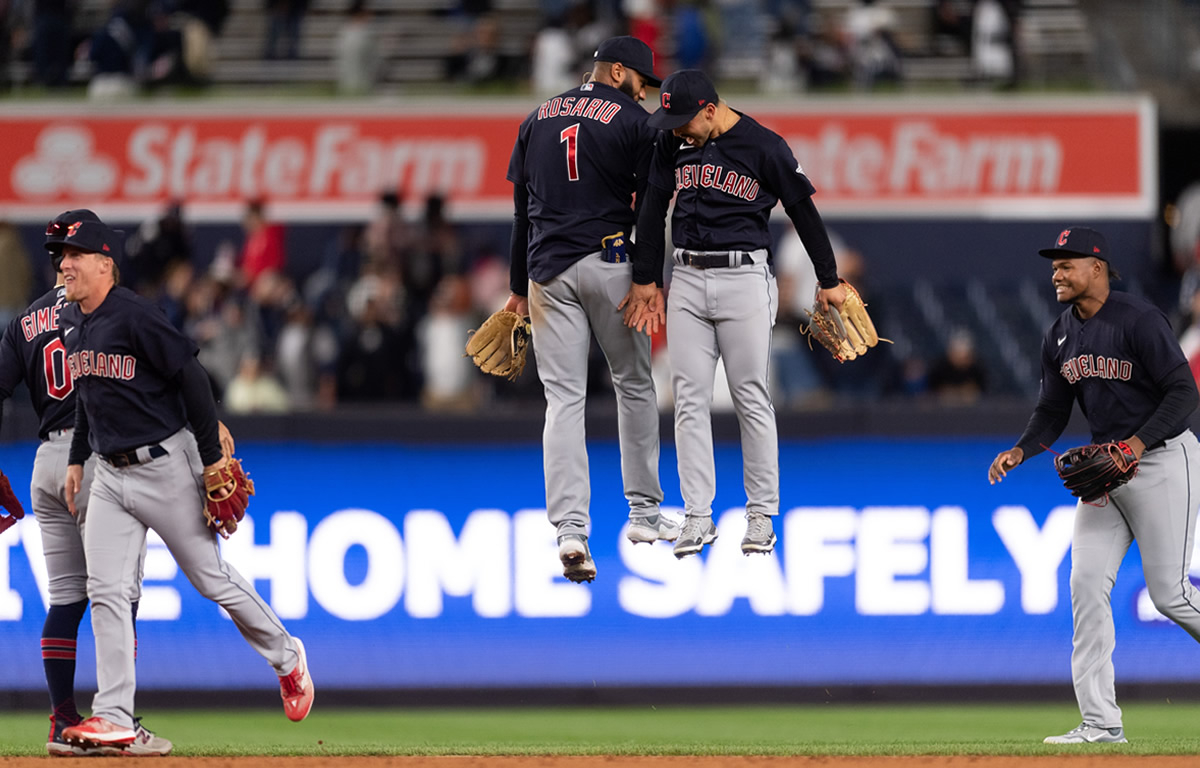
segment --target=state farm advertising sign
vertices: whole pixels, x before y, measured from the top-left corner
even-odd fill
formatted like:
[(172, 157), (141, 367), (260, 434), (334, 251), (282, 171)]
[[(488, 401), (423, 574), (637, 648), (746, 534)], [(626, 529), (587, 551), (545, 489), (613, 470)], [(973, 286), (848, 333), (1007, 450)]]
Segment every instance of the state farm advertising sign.
[[(317, 104), (277, 108), (252, 105), (196, 108), (160, 106), (101, 111), (86, 107), (8, 108), (0, 117), (0, 214), (15, 220), (38, 221), (69, 207), (93, 207), (112, 217), (144, 215), (168, 199), (184, 200), (193, 218), (235, 217), (247, 199), (267, 199), (277, 217), (330, 221), (364, 217), (381, 190), (395, 187), (413, 206), (431, 192), (446, 195), (457, 218), (491, 219), (511, 216), (511, 186), (504, 177), (518, 124), (535, 102), (489, 101), (470, 111), (431, 103), (391, 108)], [(783, 135), (816, 188), (819, 209), (843, 216), (909, 215), (1014, 218), (1058, 217), (1065, 214), (1151, 217), (1156, 179), (1155, 115), (1149, 99), (936, 101), (797, 101), (793, 107), (752, 102), (731, 104)]]

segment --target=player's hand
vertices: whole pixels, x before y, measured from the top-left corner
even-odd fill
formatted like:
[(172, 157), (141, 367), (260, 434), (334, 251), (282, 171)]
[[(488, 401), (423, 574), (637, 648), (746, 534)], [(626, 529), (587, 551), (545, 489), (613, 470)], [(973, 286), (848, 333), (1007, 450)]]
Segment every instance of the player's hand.
[(644, 285), (632, 283), (629, 291), (618, 305), (617, 310), (624, 310), (623, 321), (629, 327), (652, 336), (665, 324), (665, 302), (662, 289), (653, 283)]
[(1023, 461), (1024, 455), (1023, 449), (1015, 447), (1007, 451), (1001, 453), (995, 458), (990, 467), (988, 475), (990, 485), (1003, 480), (1007, 473), (1009, 471), (1017, 466)]
[(840, 283), (832, 288), (819, 288), (816, 294), (816, 302), (820, 307), (821, 311), (827, 311), (831, 303), (836, 309), (840, 310), (846, 298), (846, 288)]
[(220, 421), (218, 422), (219, 440), (222, 451), (223, 458), (227, 460), (232, 457), (235, 451), (235, 443), (230, 431), (224, 423)]
[(521, 317), (529, 317), (528, 298), (511, 293), (503, 309), (517, 314)]
[(75, 502), (75, 498), (82, 488), (83, 478), (83, 466), (78, 464), (68, 465), (64, 488), (64, 492), (68, 507), (72, 516), (77, 516), (78, 513)]

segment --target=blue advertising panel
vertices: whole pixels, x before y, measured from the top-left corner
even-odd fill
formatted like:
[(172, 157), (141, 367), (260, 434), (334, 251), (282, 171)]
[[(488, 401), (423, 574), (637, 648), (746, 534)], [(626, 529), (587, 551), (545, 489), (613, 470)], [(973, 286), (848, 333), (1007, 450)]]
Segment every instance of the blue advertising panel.
[[(615, 442), (591, 445), (594, 584), (577, 586), (562, 579), (553, 528), (546, 522), (540, 446), (426, 446), (239, 443), (239, 452), (258, 487), (246, 522), (223, 546), (226, 558), (255, 583), (291, 632), (304, 639), (315, 680), (327, 687), (779, 685), (1069, 682), (1071, 624), (1068, 581), (1074, 503), (1054, 474), (1050, 455), (1037, 456), (994, 487), (986, 481), (987, 466), (1007, 444), (988, 439), (792, 441), (781, 444), (782, 506), (774, 555), (745, 557), (738, 546), (744, 530), (741, 458), (737, 446), (718, 445), (715, 515), (721, 536), (703, 555), (676, 561), (668, 544), (632, 545), (622, 535), (626, 513)], [(218, 607), (197, 594), (158, 539), (151, 536), (139, 622), (139, 688), (248, 687), (272, 674)], [(36, 520), (30, 516), (0, 538), (0, 688), (39, 689), (43, 684), (38, 641), (46, 610), (45, 575)], [(1116, 668), (1121, 682), (1200, 680), (1200, 656), (1191, 637), (1156, 613), (1146, 593), (1135, 545), (1111, 595), (1117, 631)], [(0, 445), (0, 464), (24, 498), (35, 445)], [(661, 466), (669, 513), (681, 514), (674, 451), (664, 444)], [(81, 684), (94, 679), (91, 635), (86, 620), (79, 653)], [(510, 468), (502, 484), (488, 479), (498, 465)]]

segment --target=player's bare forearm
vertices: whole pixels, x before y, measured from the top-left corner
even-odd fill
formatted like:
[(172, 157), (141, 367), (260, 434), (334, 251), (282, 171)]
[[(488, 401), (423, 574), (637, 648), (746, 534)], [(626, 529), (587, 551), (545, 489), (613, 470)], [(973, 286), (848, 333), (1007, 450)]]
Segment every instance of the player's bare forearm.
[(218, 434), (223, 456), (226, 460), (233, 456), (235, 452), (235, 442), (229, 429), (222, 421), (218, 421)]

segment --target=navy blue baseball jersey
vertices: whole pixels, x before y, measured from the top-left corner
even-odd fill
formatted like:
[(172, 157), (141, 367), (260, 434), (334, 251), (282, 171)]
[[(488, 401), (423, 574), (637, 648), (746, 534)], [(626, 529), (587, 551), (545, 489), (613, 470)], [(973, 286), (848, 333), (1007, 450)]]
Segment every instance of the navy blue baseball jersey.
[(769, 215), (778, 201), (787, 208), (814, 194), (815, 190), (783, 138), (746, 115), (734, 110), (741, 118), (730, 130), (696, 148), (669, 132), (662, 132), (656, 142), (649, 183), (662, 189), (675, 190), (675, 206), (672, 218), (672, 239), (676, 247), (692, 250), (753, 250), (770, 247)]
[[(1126, 439), (1136, 434), (1156, 411), (1165, 394), (1159, 383), (1187, 361), (1164, 313), (1149, 302), (1126, 293), (1113, 291), (1095, 315), (1084, 322), (1079, 319), (1072, 308), (1065, 310), (1049, 329), (1043, 341), (1040, 401), (1056, 411), (1068, 411), (1076, 398), (1092, 430), (1093, 442), (1099, 443)], [(1187, 426), (1186, 420), (1172, 426), (1168, 434), (1177, 434)]]
[(60, 314), (65, 305), (65, 288), (59, 287), (50, 290), (10, 322), (0, 343), (0, 401), (10, 397), (18, 384), (23, 380), (30, 392), (33, 407), (39, 419), (39, 438), (46, 439), (51, 431), (73, 427), (75, 407), (74, 383), (67, 365), (67, 357), (63, 343), (59, 336)]
[(77, 304), (70, 304), (60, 313), (62, 337), (66, 347), (67, 362), (77, 387), (88, 425), (90, 449), (101, 455), (124, 452), (164, 440), (185, 426), (187, 417), (182, 396), (172, 380), (197, 353), (196, 344), (170, 324), (163, 310), (124, 287), (116, 286), (93, 312), (85, 315)]
[(507, 180), (528, 190), (528, 277), (535, 282), (546, 282), (586, 255), (600, 251), (602, 238), (621, 231), (629, 235), (636, 219), (632, 205), (636, 191), (645, 186), (656, 131), (647, 125), (649, 114), (634, 99), (612, 86), (591, 82), (572, 89), (543, 103), (522, 122), (510, 161)]

